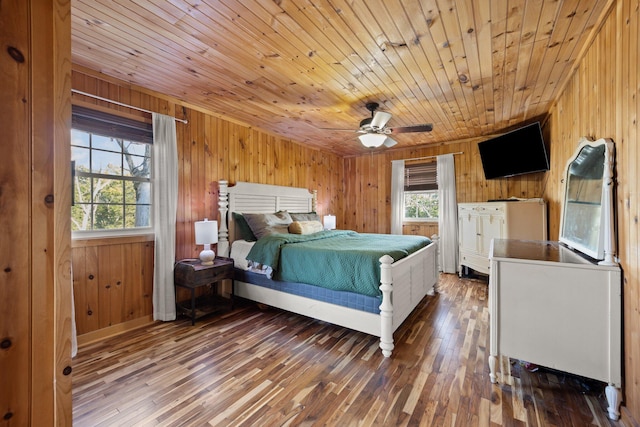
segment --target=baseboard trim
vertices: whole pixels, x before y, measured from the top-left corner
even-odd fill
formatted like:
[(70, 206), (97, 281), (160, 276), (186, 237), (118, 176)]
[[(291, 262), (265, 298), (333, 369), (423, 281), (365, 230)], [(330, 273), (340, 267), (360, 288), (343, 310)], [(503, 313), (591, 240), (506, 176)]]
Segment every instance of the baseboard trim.
[(78, 346), (81, 347), (122, 333), (148, 325), (154, 322), (152, 315), (148, 315), (133, 320), (121, 323), (97, 330), (80, 335), (77, 338)]

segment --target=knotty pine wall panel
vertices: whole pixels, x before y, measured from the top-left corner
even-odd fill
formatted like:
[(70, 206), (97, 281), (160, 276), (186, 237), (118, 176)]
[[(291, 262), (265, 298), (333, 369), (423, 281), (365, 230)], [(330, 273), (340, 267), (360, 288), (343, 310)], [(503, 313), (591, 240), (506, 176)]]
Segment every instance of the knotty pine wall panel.
[[(233, 122), (144, 89), (76, 67), (73, 72), (73, 89), (187, 120), (187, 124), (176, 122), (179, 172), (179, 186), (176, 234), (176, 259), (196, 258), (203, 247), (195, 245), (193, 222), (206, 218), (218, 220), (218, 181), (225, 178), (232, 185), (240, 181), (300, 187), (318, 191), (318, 214), (334, 213), (340, 219), (343, 206), (343, 160), (337, 156), (307, 148), (290, 140), (269, 134), (242, 124)], [(153, 270), (153, 250), (140, 255), (127, 238), (118, 243), (111, 241), (107, 247), (98, 242), (98, 248), (90, 249), (91, 244), (75, 242), (73, 257), (78, 266), (74, 271), (76, 310), (79, 314), (78, 334), (85, 334), (152, 315), (152, 311), (148, 281)], [(74, 93), (72, 101), (141, 120), (151, 121), (148, 114)], [(129, 277), (125, 287), (122, 277), (130, 274), (136, 277), (133, 284)], [(89, 271), (99, 270), (93, 281), (88, 279)]]
[(77, 335), (82, 335), (152, 315), (152, 288), (154, 243), (147, 237), (129, 237), (121, 239), (99, 239), (77, 240), (73, 242), (72, 256), (74, 283), (74, 297)]
[(550, 238), (556, 240), (559, 232), (560, 208), (563, 191), (562, 184), (564, 167), (576, 148), (580, 137), (585, 136), (592, 138), (610, 138), (616, 143), (616, 196), (618, 253), (623, 273), (624, 374), (622, 419), (625, 425), (637, 425), (640, 421), (640, 363), (640, 260), (638, 256), (640, 202), (639, 183), (640, 185), (638, 138), (638, 118), (640, 111), (640, 58), (638, 54), (640, 34), (639, 4), (638, 0), (618, 0), (608, 16), (555, 105), (550, 111), (551, 147), (552, 168), (544, 197), (550, 202)]
[[(458, 203), (469, 202), (477, 202), (512, 197), (527, 198), (542, 197), (544, 185), (546, 181), (545, 172), (501, 179), (485, 180), (477, 145), (478, 139), (470, 141), (439, 145), (417, 149), (371, 151), (369, 155), (345, 158), (345, 206), (343, 227), (361, 232), (390, 233), (390, 218), (391, 206), (390, 202), (391, 162), (395, 160), (410, 159), (452, 153), (463, 153), (454, 155), (456, 174), (456, 191)], [(403, 225), (404, 234), (417, 234), (429, 236), (437, 233), (437, 224), (430, 223), (426, 224), (412, 223)]]
[(25, 0), (3, 4), (0, 8), (0, 36), (3, 46), (0, 68), (3, 84), (0, 93), (2, 141), (2, 164), (0, 168), (0, 258), (3, 262), (0, 277), (0, 297), (2, 301), (0, 376), (3, 385), (0, 389), (1, 414), (4, 425), (37, 426), (68, 426), (72, 425), (71, 326), (72, 302), (70, 268), (71, 259), (70, 236), (70, 128), (71, 44), (70, 1)]

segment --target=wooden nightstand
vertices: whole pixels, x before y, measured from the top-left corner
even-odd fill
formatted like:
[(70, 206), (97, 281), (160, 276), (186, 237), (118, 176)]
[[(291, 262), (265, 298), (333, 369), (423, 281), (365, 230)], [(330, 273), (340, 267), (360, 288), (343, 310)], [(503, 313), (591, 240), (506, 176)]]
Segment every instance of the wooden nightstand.
[[(176, 288), (176, 304), (177, 312), (189, 315), (194, 326), (196, 319), (219, 310), (225, 305), (232, 309), (233, 307), (233, 287), (234, 265), (233, 259), (222, 257), (216, 257), (213, 265), (208, 266), (202, 265), (199, 260), (186, 260), (177, 262), (174, 268), (174, 280)], [(232, 290), (230, 300), (220, 297), (217, 293), (218, 283), (225, 279), (232, 279)], [(177, 301), (177, 287), (189, 289), (191, 294), (190, 301)], [(210, 286), (210, 292), (206, 295), (196, 298), (196, 289), (203, 286)]]

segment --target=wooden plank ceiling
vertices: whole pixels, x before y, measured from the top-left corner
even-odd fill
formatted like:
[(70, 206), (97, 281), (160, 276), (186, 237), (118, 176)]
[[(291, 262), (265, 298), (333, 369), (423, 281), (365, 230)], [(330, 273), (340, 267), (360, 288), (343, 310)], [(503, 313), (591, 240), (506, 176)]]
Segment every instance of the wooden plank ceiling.
[(72, 56), (74, 63), (190, 103), (220, 115), (343, 156), (356, 155), (366, 152), (355, 137), (360, 121), (371, 116), (364, 104), (378, 101), (381, 110), (391, 113), (390, 127), (432, 123), (434, 131), (393, 135), (399, 148), (493, 135), (544, 116), (570, 73), (612, 0), (507, 0), (133, 0), (73, 0), (72, 5)]

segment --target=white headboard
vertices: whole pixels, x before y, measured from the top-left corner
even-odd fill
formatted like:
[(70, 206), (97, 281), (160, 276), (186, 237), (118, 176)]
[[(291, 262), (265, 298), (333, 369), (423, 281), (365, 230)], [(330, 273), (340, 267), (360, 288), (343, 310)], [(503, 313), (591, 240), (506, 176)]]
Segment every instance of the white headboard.
[(229, 244), (235, 240), (234, 233), (234, 225), (232, 212), (247, 213), (272, 213), (282, 210), (293, 212), (315, 212), (317, 203), (317, 191), (311, 192), (307, 189), (245, 182), (237, 182), (235, 186), (229, 187), (227, 181), (223, 180), (218, 182), (220, 190), (219, 199), (219, 207), (221, 224), (219, 228), (218, 253), (222, 256), (229, 256)]

